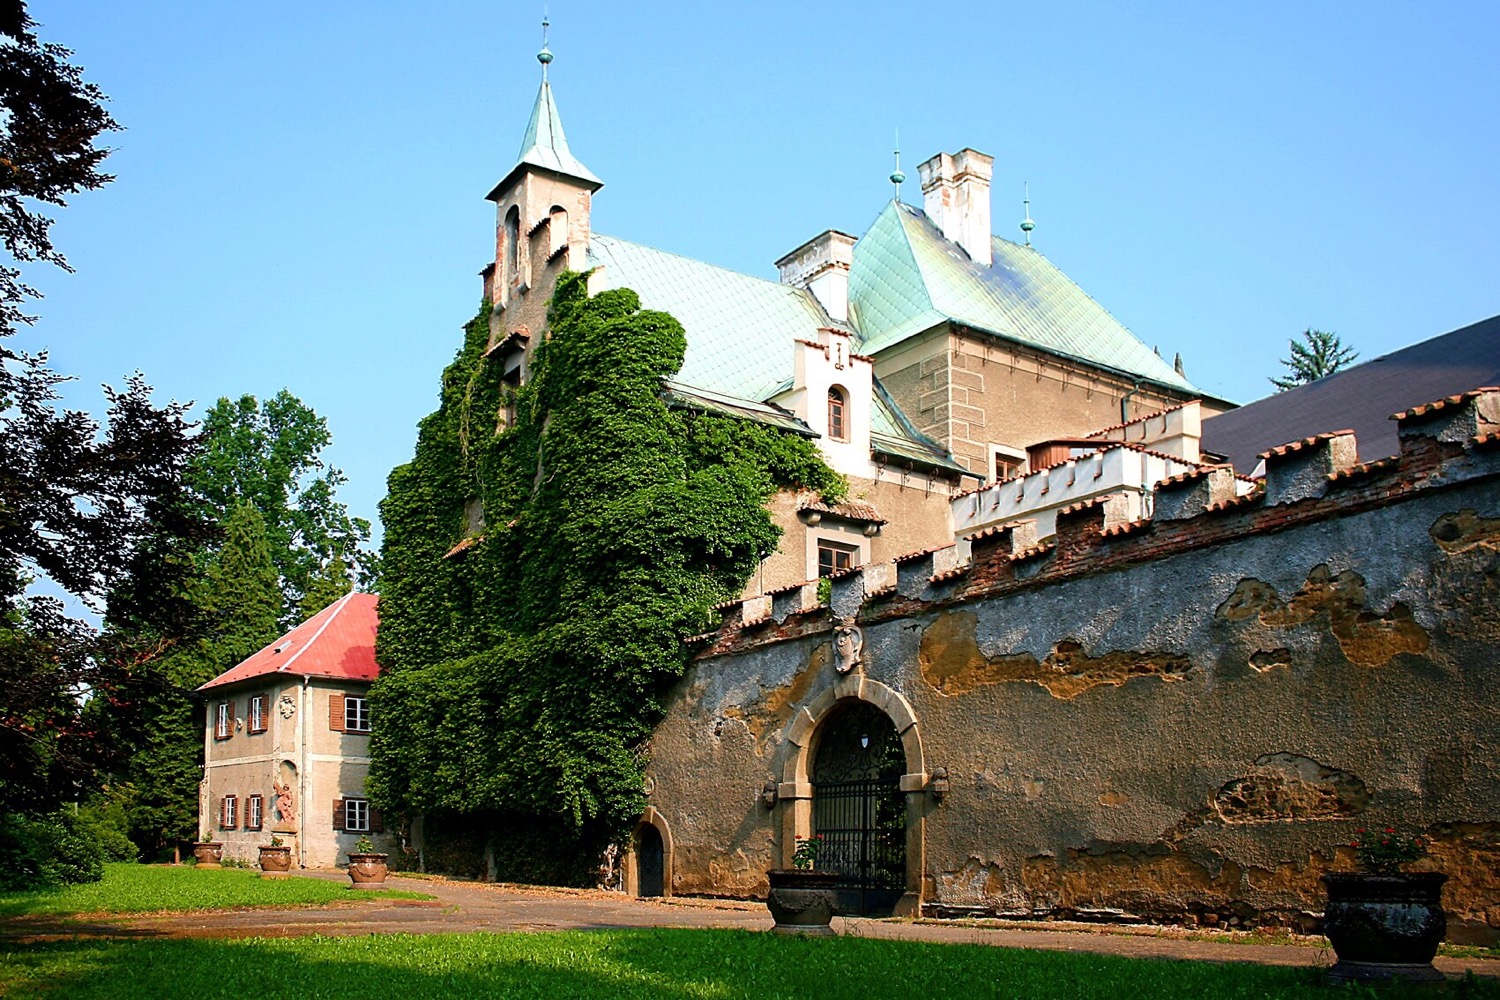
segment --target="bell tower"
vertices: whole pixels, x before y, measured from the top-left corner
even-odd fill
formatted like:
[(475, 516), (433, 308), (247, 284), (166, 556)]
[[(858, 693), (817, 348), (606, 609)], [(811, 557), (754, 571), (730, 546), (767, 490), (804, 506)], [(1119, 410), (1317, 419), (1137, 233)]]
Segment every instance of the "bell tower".
[(526, 337), (542, 329), (555, 280), (563, 270), (584, 268), (590, 234), (591, 197), (604, 183), (571, 154), (547, 74), (554, 57), (547, 45), (548, 21), (543, 21), (543, 45), (536, 57), (542, 67), (542, 81), (515, 165), (486, 196), (496, 205), (496, 247), (494, 260), (482, 270), (485, 298), (492, 303), (491, 342), (514, 333)]

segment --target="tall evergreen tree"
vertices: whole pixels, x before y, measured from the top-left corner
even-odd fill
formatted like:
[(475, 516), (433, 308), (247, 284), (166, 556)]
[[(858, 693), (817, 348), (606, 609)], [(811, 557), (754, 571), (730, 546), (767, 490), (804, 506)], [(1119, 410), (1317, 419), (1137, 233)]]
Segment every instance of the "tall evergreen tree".
[(207, 561), (193, 595), (215, 625), (212, 632), (167, 658), (162, 666), (161, 679), (142, 699), (142, 715), (124, 776), (135, 789), (128, 806), (132, 837), (150, 854), (180, 839), (193, 839), (197, 822), (197, 796), (202, 758), (202, 718), (190, 692), (276, 638), (281, 601), (278, 577), (268, 546), (263, 518), (254, 507), (243, 503), (234, 506), (225, 525), (222, 546)]
[(1343, 344), (1337, 334), (1308, 328), (1302, 335), (1302, 342), (1289, 340), (1289, 357), (1281, 359), (1280, 363), (1288, 369), (1290, 374), (1283, 378), (1269, 378), (1270, 382), (1282, 391), (1306, 384), (1334, 373), (1346, 367), (1357, 359), (1357, 353)]

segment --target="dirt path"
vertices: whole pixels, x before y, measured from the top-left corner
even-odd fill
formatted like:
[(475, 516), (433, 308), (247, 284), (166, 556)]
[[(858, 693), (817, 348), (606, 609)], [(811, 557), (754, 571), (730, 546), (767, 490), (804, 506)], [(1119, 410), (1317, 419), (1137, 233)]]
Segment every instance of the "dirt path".
[[(230, 937), (415, 933), (511, 932), (656, 927), (768, 930), (772, 923), (763, 904), (729, 900), (679, 899), (638, 899), (611, 892), (392, 878), (387, 887), (431, 894), (432, 900), (351, 901), (298, 909), (250, 909), (81, 919), (29, 918), (0, 921), (0, 939), (21, 940), (86, 937)], [(1303, 945), (1189, 940), (1179, 930), (1148, 927), (1107, 927), (1053, 923), (1040, 926), (999, 921), (976, 924), (835, 918), (834, 929), (840, 934), (941, 943), (959, 943), (1160, 958), (1299, 966), (1330, 965), (1334, 957), (1327, 950)], [(1500, 960), (1439, 957), (1435, 965), (1450, 976), (1472, 969), (1477, 976), (1500, 977)], [(343, 873), (308, 873), (301, 876), (345, 881)]]

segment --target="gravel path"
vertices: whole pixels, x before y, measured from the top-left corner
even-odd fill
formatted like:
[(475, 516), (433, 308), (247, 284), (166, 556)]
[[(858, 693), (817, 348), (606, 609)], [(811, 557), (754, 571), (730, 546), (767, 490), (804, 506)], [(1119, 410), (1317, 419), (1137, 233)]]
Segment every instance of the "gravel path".
[[(611, 892), (391, 877), (387, 887), (431, 894), (432, 900), (351, 901), (298, 909), (249, 909), (77, 919), (25, 918), (0, 921), (0, 939), (23, 940), (87, 937), (229, 937), (413, 933), (513, 932), (658, 927), (770, 930), (772, 923), (763, 903), (689, 898), (638, 899)], [(1274, 944), (1233, 941), (1191, 940), (1180, 929), (1055, 923), (917, 921), (835, 918), (833, 928), (840, 934), (941, 943), (959, 943), (1160, 958), (1298, 966), (1331, 965), (1334, 956), (1325, 949), (1305, 944)], [(1500, 959), (1438, 957), (1435, 965), (1448, 975), (1474, 974), (1500, 978)], [(303, 872), (299, 876), (344, 881), (348, 877), (339, 872)]]

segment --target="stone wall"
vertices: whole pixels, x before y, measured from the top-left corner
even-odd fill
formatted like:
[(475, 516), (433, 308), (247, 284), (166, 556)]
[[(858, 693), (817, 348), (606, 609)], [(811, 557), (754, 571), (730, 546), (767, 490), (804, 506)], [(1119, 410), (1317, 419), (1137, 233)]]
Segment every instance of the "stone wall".
[[(826, 713), (851, 696), (876, 703), (897, 723), (906, 751), (908, 897), (927, 911), (1063, 915), (1107, 909), (1178, 923), (1313, 924), (1322, 907), (1321, 872), (1353, 866), (1347, 843), (1361, 827), (1423, 831), (1436, 845), (1426, 865), (1449, 873), (1450, 939), (1494, 943), (1500, 928), (1500, 547), (1500, 393), (1486, 391), (1401, 414), (1402, 455), (1358, 466), (1348, 435), (1324, 435), (1270, 453), (1265, 490), (1227, 501), (1209, 474), (1172, 481), (1153, 521), (1126, 521), (1109, 499), (1062, 512), (1055, 541), (1038, 545), (1024, 525), (976, 535), (968, 563), (940, 552), (836, 579), (830, 608), (809, 603), (806, 589), (778, 599), (771, 616), (746, 624), (735, 606), (676, 688), (652, 744), (651, 815), (671, 836), (670, 881), (675, 892), (755, 897), (765, 891), (764, 870), (787, 863), (795, 836), (811, 833), (807, 761)], [(863, 666), (839, 677), (829, 642), (836, 614), (863, 627)], [(937, 768), (949, 778), (944, 796), (932, 795)]]

